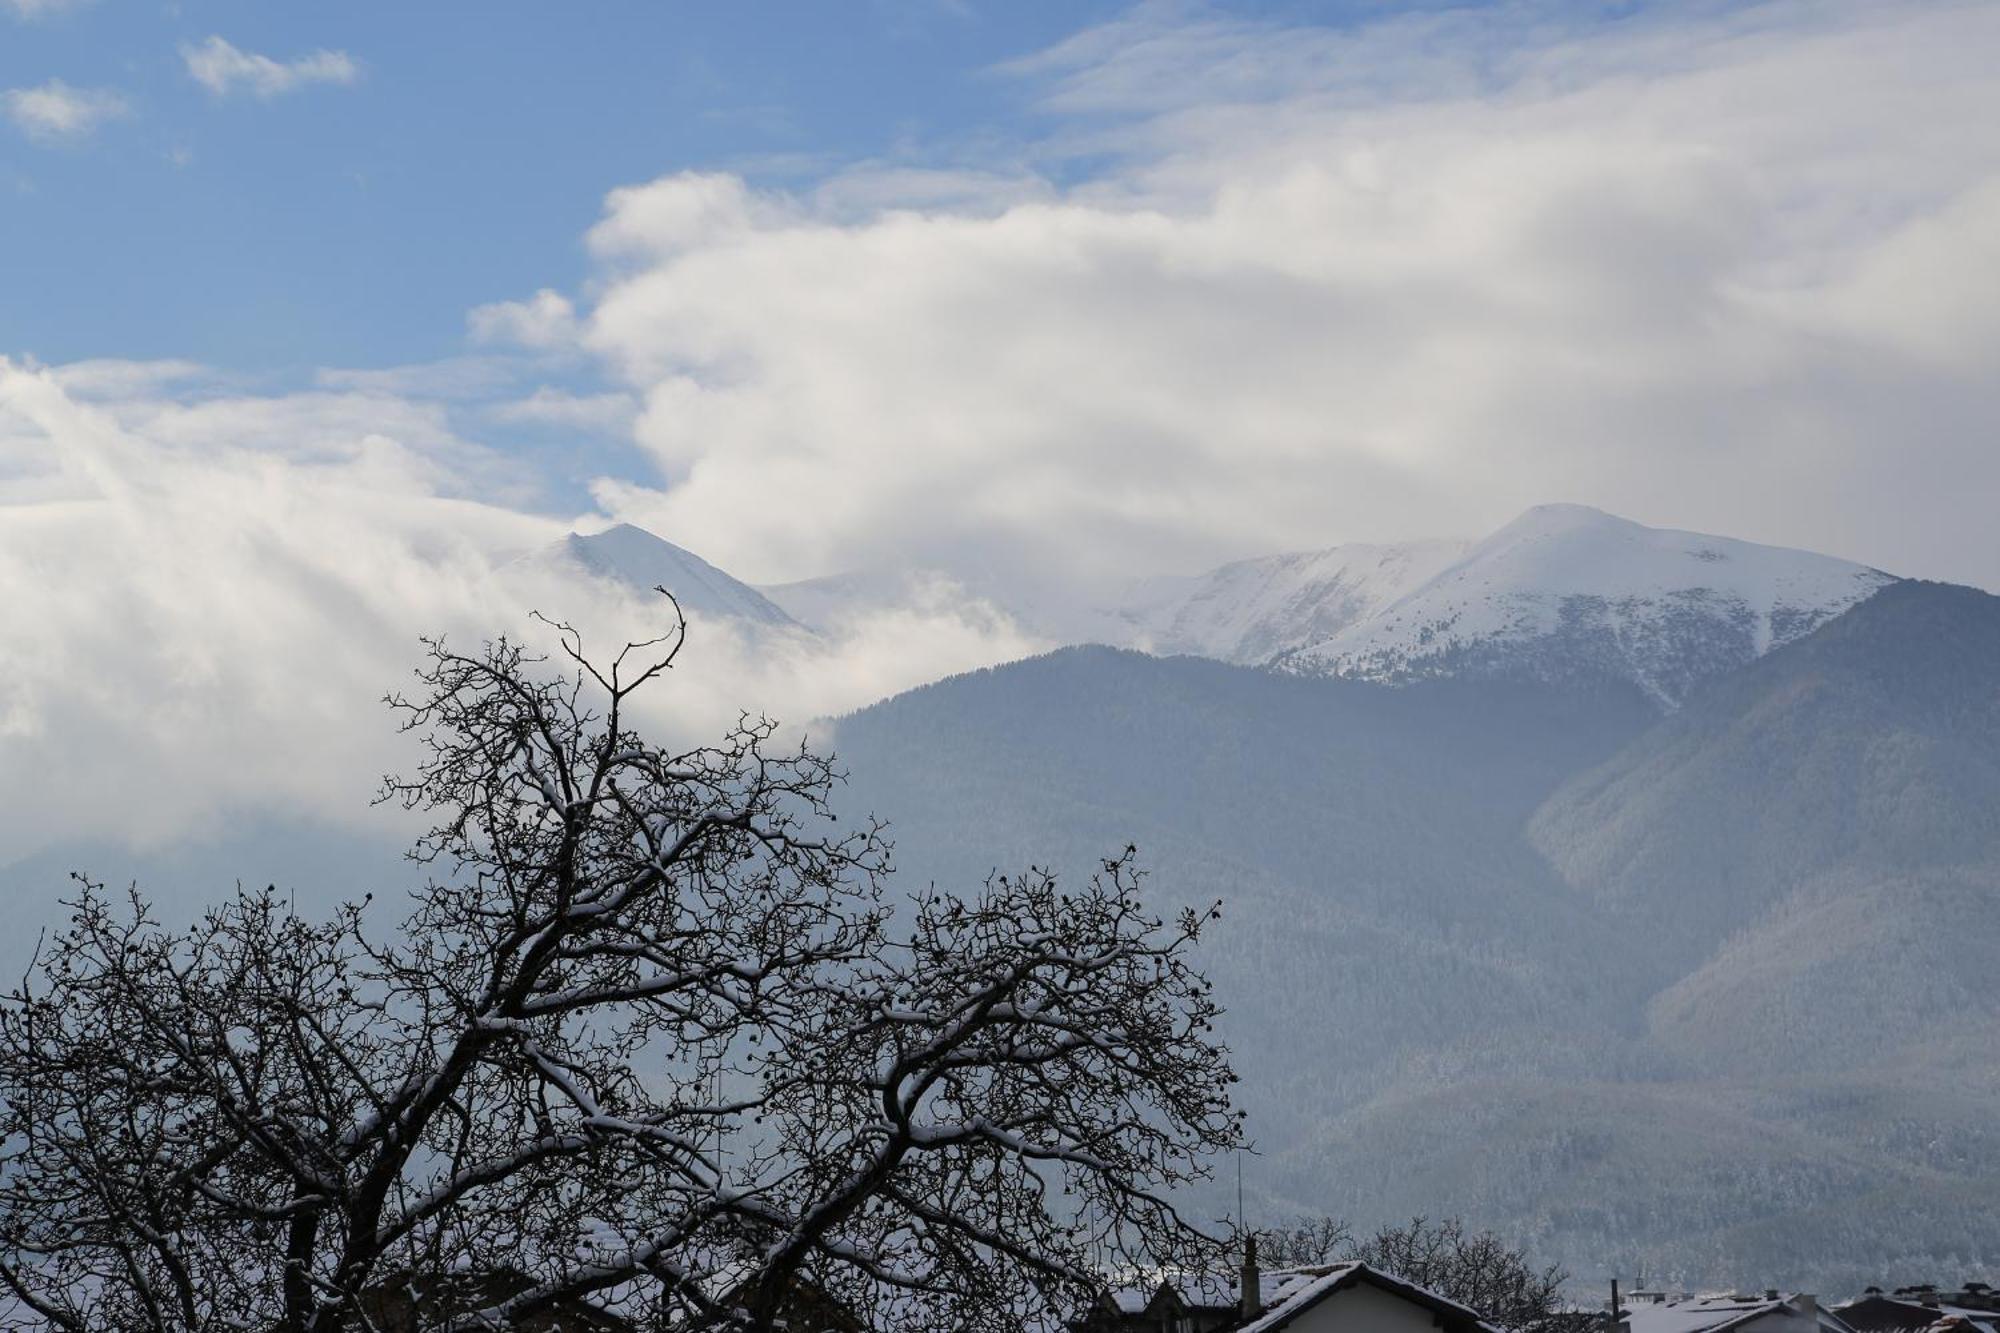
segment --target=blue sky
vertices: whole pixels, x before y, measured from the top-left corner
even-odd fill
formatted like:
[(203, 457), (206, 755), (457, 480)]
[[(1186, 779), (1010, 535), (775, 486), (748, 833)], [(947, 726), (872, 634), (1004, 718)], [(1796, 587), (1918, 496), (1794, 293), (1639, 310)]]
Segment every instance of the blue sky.
[[(457, 348), (471, 306), (584, 276), (579, 242), (609, 188), (688, 168), (742, 168), (764, 178), (797, 177), (863, 157), (936, 154), (971, 136), (1006, 135), (1022, 113), (1020, 88), (988, 67), (1051, 42), (1112, 8), (1102, 3), (1016, 3), (978, 8), (929, 3), (720, 5), (467, 3), (302, 5), (195, 0), (175, 5), (99, 0), (0, 25), (0, 87), (33, 87), (55, 77), (73, 88), (115, 90), (129, 108), (80, 142), (39, 145), (13, 133), (0, 138), (0, 249), (7, 257), (0, 348), (54, 362), (87, 357), (187, 357), (255, 372), (315, 365), (379, 365), (443, 355)], [(180, 49), (213, 37), (283, 62), (326, 50), (348, 54), (359, 72), (351, 85), (309, 85), (273, 96), (212, 94), (191, 77)]]

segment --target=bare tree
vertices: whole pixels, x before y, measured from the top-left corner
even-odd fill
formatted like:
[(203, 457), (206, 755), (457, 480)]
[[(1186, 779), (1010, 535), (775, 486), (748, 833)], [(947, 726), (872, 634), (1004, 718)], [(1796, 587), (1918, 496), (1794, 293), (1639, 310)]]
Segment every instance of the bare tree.
[(1419, 1215), (1403, 1226), (1387, 1226), (1348, 1248), (1348, 1255), (1474, 1309), (1493, 1324), (1512, 1333), (1529, 1333), (1565, 1325), (1560, 1290), (1569, 1277), (1559, 1266), (1536, 1267), (1522, 1251), (1489, 1232), (1469, 1233), (1459, 1219), (1449, 1218), (1433, 1222)]
[(1260, 1232), (1258, 1236), (1259, 1247), (1265, 1263), (1277, 1268), (1306, 1267), (1328, 1264), (1342, 1259), (1352, 1247), (1352, 1236), (1346, 1221), (1323, 1215), (1288, 1227), (1282, 1227)]
[(1079, 1305), (1105, 1260), (1206, 1267), (1215, 1246), (1177, 1213), (1171, 1196), (1241, 1135), (1209, 987), (1188, 959), (1208, 912), (1162, 922), (1142, 908), (1130, 851), (1076, 886), (1041, 871), (995, 879), (967, 898), (924, 894), (897, 931), (886, 902), (887, 846), (876, 826), (841, 834), (828, 808), (835, 770), (813, 752), (778, 750), (770, 723), (746, 720), (717, 745), (671, 753), (635, 733), (629, 704), (674, 664), (685, 629), (594, 663), (569, 628), (556, 625), (566, 675), (504, 640), (469, 655), (432, 642), (417, 696), (390, 700), (427, 749), (415, 777), (389, 780), (385, 794), (436, 820), (413, 854), (430, 872), (400, 935), (378, 942), (354, 906), (317, 921), (294, 915), (274, 891), (240, 892), (189, 931), (166, 930), (141, 902), (84, 882), (71, 921), (0, 1010), (0, 1328), (330, 1331), (372, 1327), (389, 1300), (468, 1274), (442, 1327), (518, 1327), (588, 1299), (643, 1328), (772, 1329), (807, 1291), (882, 1328), (1008, 1329)]

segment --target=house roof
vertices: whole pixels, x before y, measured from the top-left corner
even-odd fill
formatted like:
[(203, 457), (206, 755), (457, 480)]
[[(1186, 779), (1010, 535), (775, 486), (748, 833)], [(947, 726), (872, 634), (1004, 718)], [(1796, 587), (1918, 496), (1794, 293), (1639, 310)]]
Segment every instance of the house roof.
[[(1800, 1315), (1805, 1312), (1796, 1295), (1758, 1297), (1729, 1295), (1696, 1297), (1669, 1302), (1625, 1306), (1622, 1324), (1627, 1333), (1726, 1333), (1764, 1316), (1782, 1311)], [(1815, 1305), (1814, 1312), (1822, 1333), (1853, 1333), (1850, 1327), (1833, 1312)]]
[(1150, 1284), (1136, 1283), (1108, 1291), (1104, 1297), (1117, 1312), (1126, 1315), (1138, 1315), (1155, 1306), (1163, 1297), (1172, 1304), (1185, 1303), (1173, 1280), (1158, 1280)]
[(1626, 1306), (1622, 1323), (1629, 1333), (1720, 1333), (1785, 1307), (1786, 1301), (1773, 1298), (1701, 1297), (1686, 1300)]
[(1949, 1297), (1963, 1293), (1897, 1294), (1872, 1293), (1837, 1307), (1835, 1312), (1847, 1318), (1855, 1327), (1870, 1330), (1886, 1329), (1909, 1330), (1925, 1329), (1950, 1320), (1963, 1320), (1974, 1333), (2000, 1333), (2000, 1311), (1956, 1304)]
[(1299, 1316), (1338, 1292), (1365, 1284), (1395, 1295), (1431, 1312), (1445, 1333), (1497, 1333), (1474, 1310), (1363, 1263), (1349, 1262), (1319, 1268), (1272, 1273), (1263, 1285), (1268, 1306), (1257, 1318), (1227, 1326), (1227, 1333), (1273, 1333), (1290, 1325)]

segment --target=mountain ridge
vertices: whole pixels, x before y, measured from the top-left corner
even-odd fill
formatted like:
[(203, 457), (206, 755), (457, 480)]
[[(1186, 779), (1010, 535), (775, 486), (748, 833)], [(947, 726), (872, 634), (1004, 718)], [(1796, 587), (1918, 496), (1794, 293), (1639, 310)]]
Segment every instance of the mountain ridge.
[(939, 570), (864, 570), (757, 589), (643, 529), (624, 524), (590, 536), (573, 533), (535, 558), (542, 564), (641, 590), (667, 585), (692, 613), (824, 634), (868, 618), (912, 612), (949, 618), (1010, 638), (1069, 644), (1101, 642), (1164, 656), (1189, 655), (1300, 674), (1401, 683), (1453, 676), (1620, 680), (1636, 685), (1663, 711), (1678, 707), (1691, 691), (1811, 631), (1898, 578), (1871, 567), (1810, 552), (1640, 524), (1579, 504), (1534, 506), (1484, 539), (1362, 543), (1234, 561), (1199, 575), (1142, 578), (1108, 604), (1085, 606), (1046, 586), (1031, 603), (1011, 602), (990, 570), (974, 584)]
[(2000, 1261), (1990, 1200), (2000, 1193), (2000, 1127), (1986, 1109), (2000, 1086), (2000, 854), (2000, 597), (1906, 580), (1888, 586), (1811, 631), (1692, 689), (1679, 709), (1663, 713), (1632, 685), (1584, 673), (1553, 680), (1469, 676), (1398, 683), (1301, 676), (1104, 648), (1074, 648), (937, 682), (841, 719), (833, 737), (860, 806), (888, 814), (904, 872), (957, 884), (1031, 860), (1080, 873), (1125, 839), (1139, 842), (1157, 908), (1224, 897), (1224, 918), (1203, 944), (1266, 1163), (1250, 1186), (1267, 1216), (1339, 1212), (1361, 1225), (1447, 1209), (1526, 1240), (1587, 1278), (1639, 1268), (1684, 1285), (1791, 1282), (1839, 1292), (1907, 1272)]

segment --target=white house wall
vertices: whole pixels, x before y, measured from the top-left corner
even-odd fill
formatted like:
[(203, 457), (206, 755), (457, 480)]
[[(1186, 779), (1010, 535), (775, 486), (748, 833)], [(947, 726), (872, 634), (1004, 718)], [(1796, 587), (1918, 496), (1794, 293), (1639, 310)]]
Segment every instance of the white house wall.
[[(1437, 1333), (1432, 1312), (1364, 1283), (1337, 1292), (1294, 1318), (1286, 1326), (1286, 1333)], [(1770, 1333), (1789, 1333), (1793, 1330), (1774, 1330)], [(1814, 1333), (1809, 1328), (1798, 1333)]]

